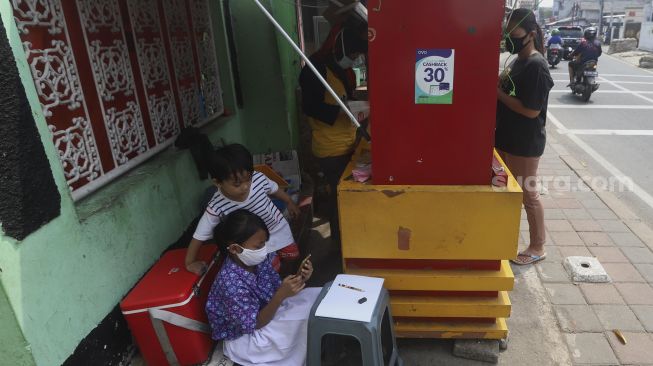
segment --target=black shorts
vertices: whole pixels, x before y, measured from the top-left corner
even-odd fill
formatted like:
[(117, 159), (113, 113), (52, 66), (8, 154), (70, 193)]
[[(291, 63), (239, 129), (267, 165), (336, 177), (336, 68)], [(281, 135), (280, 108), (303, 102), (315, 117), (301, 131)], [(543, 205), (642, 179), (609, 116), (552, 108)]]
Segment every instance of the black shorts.
[(577, 80), (580, 79), (580, 72), (582, 72), (583, 66), (584, 64), (579, 61), (571, 60), (569, 63), (569, 67), (572, 68), (574, 74)]
[(569, 67), (576, 69), (580, 66), (582, 66), (582, 63), (580, 61), (572, 60), (570, 61), (569, 62)]

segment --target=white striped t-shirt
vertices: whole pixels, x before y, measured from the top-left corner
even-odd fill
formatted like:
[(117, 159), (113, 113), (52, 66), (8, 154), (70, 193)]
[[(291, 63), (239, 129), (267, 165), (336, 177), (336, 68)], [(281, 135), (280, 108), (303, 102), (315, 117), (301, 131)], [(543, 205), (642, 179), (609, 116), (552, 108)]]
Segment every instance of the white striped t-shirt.
[[(265, 223), (270, 233), (270, 239), (271, 249), (277, 250), (294, 242), (288, 223), (279, 210), (274, 204), (268, 195), (274, 193), (279, 189), (278, 184), (268, 178), (262, 173), (255, 171), (252, 176), (252, 181), (248, 197), (242, 202), (233, 201), (224, 196), (219, 189), (214, 195), (210, 201), (203, 215), (198, 224), (193, 237), (198, 240), (205, 241), (212, 238), (214, 229), (226, 215), (238, 209), (245, 209), (259, 216)], [(290, 234), (290, 238), (286, 237)]]

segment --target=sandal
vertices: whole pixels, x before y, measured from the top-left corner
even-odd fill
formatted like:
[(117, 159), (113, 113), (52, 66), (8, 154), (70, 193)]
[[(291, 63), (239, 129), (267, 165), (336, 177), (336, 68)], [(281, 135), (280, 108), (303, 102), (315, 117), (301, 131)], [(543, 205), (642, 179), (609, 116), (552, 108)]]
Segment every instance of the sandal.
[(527, 257), (529, 258), (525, 261), (518, 261), (515, 259), (511, 259), (511, 262), (518, 265), (527, 265), (532, 264), (545, 259), (546, 257), (546, 253), (540, 256), (530, 254), (518, 253), (518, 257)]

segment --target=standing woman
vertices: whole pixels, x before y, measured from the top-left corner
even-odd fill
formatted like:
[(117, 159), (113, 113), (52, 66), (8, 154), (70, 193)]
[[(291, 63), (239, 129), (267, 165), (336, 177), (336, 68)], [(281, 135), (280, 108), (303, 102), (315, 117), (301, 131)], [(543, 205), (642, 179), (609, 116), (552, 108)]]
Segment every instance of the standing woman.
[(532, 264), (545, 258), (546, 254), (544, 249), (545, 239), (544, 210), (539, 198), (539, 191), (537, 185), (537, 168), (546, 144), (546, 131), (545, 127), (549, 92), (553, 85), (547, 62), (543, 55), (544, 51), (542, 32), (532, 11), (527, 9), (516, 9), (509, 18), (506, 33), (506, 48), (518, 57), (504, 71), (501, 76), (498, 89), (498, 100), (495, 145), (500, 155), (523, 189), (523, 201), (529, 225), (530, 237), (529, 247), (520, 253), (513, 262), (521, 265)]

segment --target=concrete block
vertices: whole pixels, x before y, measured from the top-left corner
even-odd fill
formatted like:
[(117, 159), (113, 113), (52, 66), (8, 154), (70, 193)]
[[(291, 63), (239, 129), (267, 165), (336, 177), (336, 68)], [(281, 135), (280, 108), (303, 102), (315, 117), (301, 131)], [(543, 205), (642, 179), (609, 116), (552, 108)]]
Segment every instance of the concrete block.
[(641, 323), (631, 309), (626, 305), (590, 305), (606, 331), (610, 331), (616, 329), (623, 331), (629, 331), (642, 332), (644, 329)]
[(618, 218), (612, 210), (608, 209), (588, 209), (589, 213), (591, 217), (597, 220), (617, 220)]
[(623, 253), (619, 248), (615, 247), (590, 247), (589, 249), (592, 255), (596, 257), (602, 263), (628, 263), (629, 261), (623, 254)]
[(653, 68), (653, 56), (642, 56), (639, 61), (639, 67), (641, 68), (645, 68), (650, 69), (648, 68)]
[(610, 233), (629, 233), (630, 231), (628, 228), (622, 221), (618, 220), (597, 220), (597, 221), (604, 231)]
[(613, 365), (619, 363), (603, 333), (584, 333), (582, 334), (567, 334), (566, 338), (572, 357), (574, 364), (588, 364), (592, 365), (603, 364), (608, 364)]
[(644, 333), (636, 333), (622, 332), (627, 341), (627, 345), (623, 345), (612, 332), (607, 332), (608, 340), (622, 364), (634, 364), (639, 365), (650, 364), (653, 359), (653, 338), (650, 334)]
[(595, 220), (587, 219), (570, 219), (571, 224), (576, 231), (585, 232), (598, 232), (603, 231), (601, 227)]
[(555, 202), (558, 208), (565, 209), (578, 209), (583, 208), (583, 207), (578, 200), (574, 199), (556, 199)]
[(653, 306), (647, 305), (632, 305), (631, 308), (647, 331), (649, 333), (653, 332)]
[(587, 247), (583, 246), (565, 246), (563, 247), (559, 247), (560, 252), (563, 257), (578, 256), (589, 257), (593, 257)]
[(580, 246), (584, 245), (583, 241), (577, 233), (573, 231), (568, 232), (550, 232), (550, 237), (557, 246)]
[(509, 338), (499, 339), (499, 347), (500, 351), (504, 351), (508, 349), (509, 342)]
[[(653, 283), (653, 264), (635, 264), (635, 266), (640, 273), (645, 279), (647, 281)], [(547, 259), (548, 261), (548, 256)]]
[(564, 267), (570, 274), (572, 278), (572, 281), (579, 282), (601, 283), (610, 282), (610, 278), (600, 262), (595, 257), (589, 257), (574, 256), (570, 257), (567, 257), (563, 263)]
[(567, 232), (574, 231), (574, 229), (571, 225), (568, 220), (545, 220), (545, 225), (547, 229), (551, 232)]
[(638, 41), (634, 38), (627, 38), (623, 39), (612, 39), (608, 50), (608, 54), (620, 53), (632, 51), (636, 50)]
[(645, 247), (624, 247), (621, 249), (625, 255), (630, 261), (631, 263), (636, 264), (653, 264), (653, 253), (649, 248)]
[(591, 198), (587, 198), (581, 201), (581, 203), (585, 208), (590, 209), (606, 209), (608, 208), (603, 201), (598, 198), (595, 196)]
[(617, 289), (621, 294), (626, 303), (630, 305), (653, 305), (653, 288), (649, 284), (641, 283), (619, 283), (615, 285)]
[(570, 283), (569, 276), (561, 264), (559, 263), (545, 261), (535, 265), (538, 270), (541, 278), (543, 282), (555, 282)]
[(591, 284), (580, 284), (581, 291), (582, 291), (589, 304), (609, 304), (624, 305), (625, 303), (622, 297), (615, 287), (611, 284)]
[(609, 274), (613, 282), (640, 282), (642, 283), (646, 281), (632, 264), (628, 263), (605, 263), (603, 265), (606, 270)]
[(648, 69), (652, 69), (653, 67), (653, 62), (643, 62), (640, 58), (639, 67), (641, 68)]
[(607, 247), (615, 245), (613, 241), (609, 235), (603, 232), (580, 232), (579, 234), (585, 244), (589, 247), (598, 247), (596, 246)]
[(460, 339), (457, 339), (454, 343), (453, 353), (456, 357), (498, 364), (499, 352), (499, 341), (495, 340)]
[(551, 303), (555, 305), (585, 305), (586, 301), (577, 286), (570, 284), (544, 283), (544, 287), (549, 295), (551, 300)]
[(610, 232), (609, 234), (612, 239), (617, 246), (624, 247), (645, 247), (645, 245), (637, 236), (632, 233), (628, 232)]
[(556, 314), (561, 328), (564, 332), (570, 333), (591, 332), (601, 332), (604, 330), (602, 324), (588, 305), (555, 305), (554, 308)]

